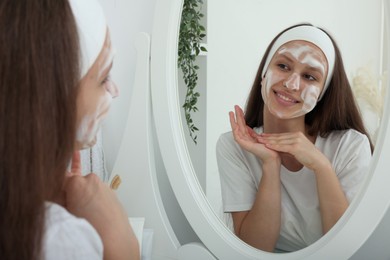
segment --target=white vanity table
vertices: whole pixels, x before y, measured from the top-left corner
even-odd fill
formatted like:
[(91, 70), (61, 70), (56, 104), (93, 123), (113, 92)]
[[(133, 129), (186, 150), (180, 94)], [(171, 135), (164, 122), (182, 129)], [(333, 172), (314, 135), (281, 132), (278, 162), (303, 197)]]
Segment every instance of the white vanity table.
[[(136, 217), (141, 216), (146, 218), (145, 227), (153, 229), (154, 236), (152, 259), (274, 259), (278, 260), (303, 259), (347, 259), (354, 255), (370, 236), (390, 206), (390, 179), (388, 158), (384, 155), (390, 154), (390, 130), (389, 113), (384, 113), (372, 165), (370, 178), (366, 182), (361, 192), (335, 227), (316, 243), (302, 250), (286, 254), (274, 254), (261, 251), (248, 246), (229, 231), (209, 204), (196, 177), (184, 140), (184, 133), (180, 117), (177, 86), (177, 46), (182, 0), (157, 0), (155, 9), (154, 28), (151, 36), (141, 33), (136, 40), (137, 58), (137, 67), (127, 124), (112, 175), (119, 174), (123, 182), (117, 192), (129, 215)], [(390, 15), (390, 4), (386, 0), (385, 11)], [(383, 111), (390, 111), (390, 105), (388, 101)], [(390, 101), (390, 92), (385, 99)], [(390, 57), (384, 57), (390, 63)], [(160, 167), (165, 167), (166, 172)]]

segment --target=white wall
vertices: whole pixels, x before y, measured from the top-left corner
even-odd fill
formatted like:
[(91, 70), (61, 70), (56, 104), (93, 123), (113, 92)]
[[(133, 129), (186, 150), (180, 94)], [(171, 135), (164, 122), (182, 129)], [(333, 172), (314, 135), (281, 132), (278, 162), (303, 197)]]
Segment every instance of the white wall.
[(137, 33), (144, 32), (151, 34), (155, 4), (157, 0), (99, 0), (105, 10), (108, 24), (110, 28), (112, 42), (116, 50), (116, 54), (112, 71), (112, 77), (118, 86), (120, 91), (119, 97), (114, 100), (108, 117), (105, 121), (103, 127), (103, 142), (107, 164), (108, 171), (111, 172), (120, 144), (125, 126), (129, 107), (129, 102), (133, 87), (136, 58), (134, 43)]

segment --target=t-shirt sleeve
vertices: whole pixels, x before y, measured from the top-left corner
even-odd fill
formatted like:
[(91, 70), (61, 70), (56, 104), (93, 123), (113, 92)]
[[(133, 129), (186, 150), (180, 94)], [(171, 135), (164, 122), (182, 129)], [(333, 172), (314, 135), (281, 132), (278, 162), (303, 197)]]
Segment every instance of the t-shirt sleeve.
[(248, 161), (244, 154), (245, 153), (234, 140), (234, 139), (231, 131), (220, 136), (216, 146), (216, 154), (221, 183), (221, 187), (223, 206), (224, 212), (229, 212), (246, 211), (251, 209), (254, 202), (257, 191), (257, 185), (249, 167)]
[(49, 260), (53, 259), (58, 260), (99, 260), (103, 259), (103, 244), (96, 230), (84, 219), (74, 217), (72, 218), (64, 218), (56, 216), (55, 221), (51, 222), (49, 229), (47, 231), (44, 242), (44, 259)]
[(337, 155), (339, 159), (335, 166), (335, 170), (340, 182), (342, 188), (349, 202), (353, 201), (352, 200), (359, 191), (362, 183), (369, 172), (369, 168), (372, 156), (371, 153), (369, 139), (364, 135), (355, 131), (349, 131), (341, 137), (340, 148)]

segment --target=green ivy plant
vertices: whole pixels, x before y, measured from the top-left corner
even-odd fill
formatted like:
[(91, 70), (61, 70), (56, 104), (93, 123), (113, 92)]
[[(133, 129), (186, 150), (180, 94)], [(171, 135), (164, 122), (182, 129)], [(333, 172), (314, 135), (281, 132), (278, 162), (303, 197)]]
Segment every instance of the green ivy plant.
[(200, 130), (194, 124), (191, 113), (199, 110), (196, 106), (200, 94), (195, 90), (198, 78), (197, 71), (200, 67), (195, 64), (196, 57), (199, 55), (200, 51), (207, 51), (205, 47), (201, 46), (202, 39), (206, 36), (204, 27), (200, 23), (201, 18), (204, 16), (201, 12), (201, 5), (203, 4), (203, 0), (184, 0), (179, 35), (178, 58), (178, 67), (182, 70), (184, 82), (186, 84), (187, 88), (185, 99), (183, 106), (187, 125), (189, 130), (191, 139), (197, 144), (197, 136), (195, 133)]

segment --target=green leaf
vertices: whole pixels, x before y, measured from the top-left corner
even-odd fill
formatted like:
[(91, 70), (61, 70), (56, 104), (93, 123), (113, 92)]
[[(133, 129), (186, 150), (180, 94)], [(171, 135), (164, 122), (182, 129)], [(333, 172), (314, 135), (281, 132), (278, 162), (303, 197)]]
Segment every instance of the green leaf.
[(200, 51), (207, 51), (205, 47), (201, 46), (201, 40), (206, 36), (205, 31), (205, 27), (200, 24), (200, 20), (205, 16), (201, 11), (201, 5), (203, 4), (203, 0), (184, 0), (182, 15), (179, 32), (178, 57), (178, 67), (182, 70), (184, 83), (187, 87), (187, 91), (184, 103), (182, 106), (184, 110), (186, 121), (190, 136), (196, 145), (197, 143), (197, 136), (192, 134), (195, 132), (200, 130), (193, 124), (192, 114), (190, 114), (199, 110), (196, 106), (200, 94), (195, 89), (197, 85), (198, 78), (197, 71), (200, 69), (199, 66), (194, 64), (196, 58), (200, 53)]

